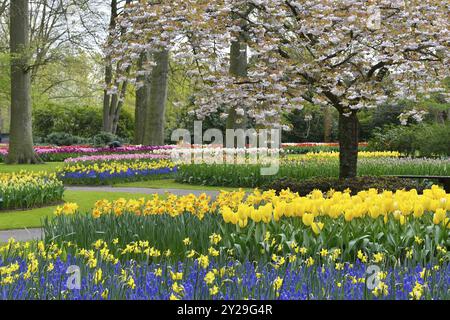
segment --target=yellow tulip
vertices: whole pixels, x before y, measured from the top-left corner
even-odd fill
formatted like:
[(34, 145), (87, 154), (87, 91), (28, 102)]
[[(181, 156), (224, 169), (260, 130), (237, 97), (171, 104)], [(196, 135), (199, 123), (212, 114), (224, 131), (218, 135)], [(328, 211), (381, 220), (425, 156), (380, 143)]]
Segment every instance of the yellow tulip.
[(309, 226), (313, 223), (314, 219), (314, 215), (313, 214), (309, 214), (305, 213), (302, 217), (302, 221), (304, 225)]
[(324, 224), (320, 222), (316, 222), (318, 223), (312, 223), (311, 226), (313, 231), (316, 235), (320, 233), (324, 226)]

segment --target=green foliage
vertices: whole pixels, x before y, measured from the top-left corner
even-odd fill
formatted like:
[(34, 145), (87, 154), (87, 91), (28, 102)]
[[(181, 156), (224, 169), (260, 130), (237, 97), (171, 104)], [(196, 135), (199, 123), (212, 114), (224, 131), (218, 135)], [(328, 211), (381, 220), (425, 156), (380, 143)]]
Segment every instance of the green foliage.
[[(80, 136), (84, 138), (91, 138), (100, 133), (102, 126), (102, 111), (100, 108), (84, 106), (84, 107), (63, 106), (54, 104), (50, 104), (33, 109), (33, 131), (34, 135), (42, 138), (45, 140), (47, 136), (54, 132), (63, 132), (75, 136)], [(133, 117), (127, 112), (123, 110), (119, 122), (117, 135), (125, 139), (131, 139), (134, 128)]]
[(383, 128), (379, 128), (375, 130), (373, 134), (373, 138), (369, 140), (368, 145), (368, 150), (377, 150), (398, 151), (407, 155), (414, 155), (413, 142), (415, 133), (410, 127), (402, 126), (396, 125), (398, 126), (388, 126)]
[(111, 133), (103, 131), (96, 135), (92, 138), (92, 142), (95, 147), (104, 147), (109, 145), (113, 142), (118, 141), (120, 138), (117, 136)]
[[(187, 105), (178, 109), (176, 114), (172, 116), (176, 119), (169, 122), (167, 127), (165, 141), (168, 143), (174, 143), (171, 140), (171, 134), (173, 130), (180, 128), (184, 128), (190, 131), (191, 135), (191, 141), (193, 144), (194, 125), (194, 121), (199, 121), (196, 115), (190, 111), (194, 110), (193, 100)], [(224, 132), (226, 128), (226, 119), (220, 117), (220, 114), (225, 110), (219, 109), (218, 112), (209, 115), (202, 119), (202, 128), (204, 132), (209, 129), (216, 128)]]
[(401, 189), (410, 190), (415, 189), (420, 193), (426, 188), (425, 184), (412, 179), (403, 179), (395, 177), (374, 177), (366, 176), (339, 180), (341, 179), (322, 177), (300, 181), (289, 178), (278, 179), (263, 186), (262, 190), (276, 190), (277, 192), (288, 189), (293, 192), (297, 192), (301, 195), (307, 195), (316, 189), (326, 193), (332, 189), (336, 191), (343, 191), (350, 188), (352, 194), (356, 194), (361, 191), (367, 190), (371, 188), (377, 189), (380, 192), (387, 190), (394, 192)]
[(437, 124), (417, 126), (415, 133), (415, 138), (413, 144), (413, 148), (418, 151), (420, 155), (425, 157), (442, 156), (450, 156), (450, 122), (448, 122), (444, 125)]
[(116, 135), (121, 139), (117, 139), (119, 140), (123, 143), (127, 143), (132, 141), (134, 137), (134, 129), (135, 125), (134, 120), (134, 115), (126, 109), (122, 109), (119, 120)]
[(88, 142), (88, 139), (79, 137), (78, 136), (74, 136), (68, 133), (62, 132), (54, 132), (50, 134), (49, 134), (45, 140), (43, 141), (49, 144), (60, 146), (68, 146), (80, 144), (84, 144)]
[(373, 137), (369, 142), (368, 150), (383, 150), (398, 151), (407, 155), (427, 157), (446, 156), (450, 156), (450, 122), (443, 124), (420, 124), (408, 126), (389, 126), (375, 131)]
[[(296, 110), (285, 115), (285, 120), (287, 124), (292, 126), (290, 131), (283, 132), (282, 138), (284, 142), (320, 142), (324, 141), (324, 110), (318, 106), (308, 105), (301, 110)], [(337, 113), (334, 108), (330, 108), (329, 112), (331, 112), (331, 135), (330, 137), (331, 141), (336, 141), (338, 134), (338, 120)]]
[(359, 116), (360, 126), (360, 140), (366, 141), (371, 138), (375, 129), (383, 127), (389, 125), (397, 125), (400, 123), (398, 118), (402, 112), (404, 112), (407, 107), (406, 103), (402, 102), (399, 103), (382, 105), (377, 108), (373, 110), (360, 112)]

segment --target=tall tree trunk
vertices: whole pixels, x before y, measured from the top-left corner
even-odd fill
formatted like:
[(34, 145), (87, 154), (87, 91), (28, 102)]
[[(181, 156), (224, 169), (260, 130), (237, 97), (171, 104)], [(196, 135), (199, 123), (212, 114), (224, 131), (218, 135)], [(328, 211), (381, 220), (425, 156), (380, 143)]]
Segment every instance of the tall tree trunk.
[[(140, 75), (137, 79), (137, 81), (142, 83), (142, 86), (136, 89), (135, 112), (135, 135), (134, 140), (135, 144), (143, 144), (143, 140), (144, 136), (147, 110), (148, 105), (149, 107), (150, 89), (150, 77), (147, 75)], [(147, 60), (146, 53), (143, 53), (138, 61), (138, 65), (137, 69), (140, 70), (142, 69), (145, 62)]]
[(339, 128), (340, 164), (339, 177), (342, 179), (356, 177), (357, 173), (358, 144), (359, 134), (359, 123), (356, 111), (351, 113), (348, 117), (339, 112)]
[[(111, 113), (110, 116), (112, 120), (111, 132), (115, 134), (117, 133), (118, 124), (120, 119), (120, 116), (125, 99), (127, 91), (128, 85), (128, 81), (124, 81), (122, 84), (117, 103), (116, 103), (114, 108), (111, 109)], [(127, 76), (129, 73), (131, 68), (128, 68), (126, 72)]]
[(10, 2), (10, 42), (11, 64), (11, 110), (9, 150), (6, 162), (11, 164), (20, 163), (39, 163), (40, 161), (36, 155), (33, 148), (32, 125), (31, 79), (31, 73), (29, 63), (29, 35), (30, 31), (29, 22), (29, 7), (28, 0), (15, 0)]
[[(103, 131), (107, 132), (111, 125), (110, 116), (109, 118), (111, 100), (111, 96), (112, 95), (108, 94), (108, 89), (104, 89), (103, 106)], [(110, 62), (108, 61), (106, 66), (105, 67), (105, 83), (108, 87), (112, 82), (112, 66)]]
[(167, 101), (168, 80), (169, 62), (169, 52), (165, 50), (154, 54), (154, 58), (156, 65), (152, 70), (149, 96), (147, 110), (146, 108), (145, 126), (143, 140), (143, 145), (164, 145), (165, 110)]
[[(120, 83), (115, 79), (114, 85), (117, 89), (117, 92), (113, 94), (108, 94), (108, 89), (112, 84), (115, 78), (120, 77), (119, 67), (116, 65), (115, 77), (113, 73), (114, 68), (111, 62), (110, 57), (106, 57), (105, 80), (106, 87), (104, 92), (103, 109), (103, 131), (107, 132), (116, 133), (120, 115), (126, 95), (128, 83), (127, 79)], [(115, 29), (117, 25), (116, 20), (118, 16), (118, 0), (111, 0), (111, 17), (109, 27), (110, 32)], [(125, 78), (129, 75), (131, 68), (131, 66), (125, 70)], [(126, 0), (125, 6), (128, 6), (133, 0)], [(121, 33), (125, 33), (126, 29), (121, 27)]]
[[(248, 63), (247, 45), (244, 40), (244, 35), (241, 35), (240, 40), (231, 42), (230, 53), (230, 74), (237, 78), (243, 78), (247, 77)], [(245, 116), (241, 117), (236, 114), (236, 108), (232, 107), (229, 111), (226, 126), (227, 129), (234, 129), (238, 127), (241, 127), (241, 128), (245, 126)], [(242, 122), (238, 125), (237, 124), (237, 120), (240, 120)]]
[[(113, 100), (111, 94), (108, 93), (108, 87), (112, 85), (113, 77), (113, 68), (111, 60), (108, 55), (105, 60), (106, 64), (105, 69), (105, 85), (103, 101), (103, 131), (107, 132), (111, 132), (112, 126), (112, 120), (110, 116), (111, 104)], [(117, 0), (111, 0), (111, 10), (109, 28), (110, 32), (115, 29), (116, 25), (116, 20), (118, 13)]]
[(324, 142), (329, 142), (331, 141), (332, 121), (332, 111), (331, 107), (327, 106), (325, 106), (324, 111), (323, 128), (324, 126)]

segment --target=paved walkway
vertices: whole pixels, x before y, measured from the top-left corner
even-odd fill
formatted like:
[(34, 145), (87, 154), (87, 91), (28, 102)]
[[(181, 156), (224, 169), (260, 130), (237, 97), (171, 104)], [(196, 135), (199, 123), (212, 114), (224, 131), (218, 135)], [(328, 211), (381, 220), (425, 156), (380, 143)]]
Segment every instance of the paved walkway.
[(13, 238), (18, 241), (25, 241), (38, 240), (42, 238), (42, 230), (39, 228), (33, 228), (31, 229), (20, 229), (12, 230), (0, 231), (0, 243), (2, 243), (8, 242), (9, 238)]
[[(198, 196), (203, 193), (204, 193), (210, 196), (214, 199), (219, 193), (219, 191), (186, 190), (182, 189), (158, 189), (148, 188), (126, 187), (118, 187), (101, 186), (97, 187), (66, 187), (66, 190), (81, 191), (104, 192), (120, 192), (127, 193), (150, 194), (158, 194), (163, 195), (167, 192), (180, 196), (191, 194)], [(19, 241), (29, 241), (39, 239), (41, 239), (42, 235), (42, 230), (39, 228), (34, 228), (30, 229), (18, 229), (12, 230), (0, 231), (0, 243), (8, 242), (8, 239), (13, 238)]]
[(128, 187), (115, 187), (105, 186), (87, 187), (82, 186), (78, 187), (66, 187), (65, 190), (78, 191), (106, 192), (118, 192), (129, 193), (152, 194), (158, 194), (163, 195), (168, 192), (180, 196), (191, 194), (198, 196), (203, 193), (204, 193), (214, 198), (219, 194), (219, 191), (210, 191), (196, 190), (174, 189), (162, 189), (150, 188)]

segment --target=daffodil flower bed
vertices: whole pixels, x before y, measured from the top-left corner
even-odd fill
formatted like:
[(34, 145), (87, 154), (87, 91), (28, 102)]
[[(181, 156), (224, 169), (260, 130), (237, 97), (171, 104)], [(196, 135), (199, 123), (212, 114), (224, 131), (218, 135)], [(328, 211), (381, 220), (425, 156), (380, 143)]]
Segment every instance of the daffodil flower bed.
[(29, 208), (53, 204), (62, 201), (64, 191), (64, 187), (61, 181), (58, 180), (55, 174), (48, 174), (44, 172), (35, 173), (22, 171), (18, 173), (0, 173), (0, 210), (11, 209), (20, 209)]
[[(289, 154), (304, 154), (312, 152), (339, 152), (339, 143), (283, 143), (282, 146), (284, 153)], [(366, 143), (359, 143), (358, 149), (361, 151), (366, 151), (368, 144)]]
[[(118, 200), (111, 202), (103, 200), (97, 202), (91, 215), (81, 214), (71, 206), (58, 208), (55, 219), (44, 221), (45, 238), (57, 241), (70, 241), (84, 247), (99, 239), (110, 242), (117, 237), (124, 244), (138, 239), (148, 241), (158, 250), (170, 250), (176, 259), (182, 259), (187, 249), (197, 252), (209, 251), (209, 235), (218, 234), (222, 240), (219, 253), (234, 249), (236, 258), (269, 261), (274, 253), (285, 257), (298, 253), (304, 246), (313, 257), (324, 248), (330, 250), (339, 249), (341, 258), (351, 261), (356, 258), (359, 251), (369, 254), (382, 253), (387, 261), (393, 265), (409, 256), (414, 256), (417, 262), (423, 261), (436, 262), (440, 253), (434, 249), (437, 245), (447, 248), (450, 244), (450, 220), (447, 213), (450, 209), (450, 195), (436, 185), (419, 195), (416, 191), (378, 192), (374, 190), (363, 191), (353, 196), (348, 192), (332, 192), (325, 194), (317, 190), (303, 198), (289, 191), (283, 191), (278, 195), (271, 191), (262, 192), (258, 190), (246, 195), (244, 191), (223, 192), (213, 201), (206, 194), (196, 197), (192, 195), (179, 197), (171, 195), (164, 199), (156, 195), (152, 199)], [(189, 248), (183, 245), (183, 239), (189, 239)]]
[[(337, 153), (328, 153), (329, 156), (321, 157), (314, 155), (301, 155), (294, 158), (286, 157), (288, 158), (273, 159), (273, 161), (279, 161), (279, 171), (274, 175), (261, 175), (261, 168), (270, 166), (267, 164), (222, 164), (214, 163), (192, 164), (180, 164), (176, 178), (176, 182), (195, 184), (219, 186), (246, 187), (261, 187), (274, 180), (281, 178), (289, 178), (300, 180), (318, 177), (339, 177), (339, 161)], [(448, 176), (450, 173), (450, 158), (438, 159), (405, 158), (385, 157), (361, 157), (358, 162), (358, 175), (363, 176), (406, 175), (417, 175)]]
[(151, 160), (120, 161), (104, 161), (92, 163), (90, 162), (78, 162), (73, 164), (69, 163), (57, 173), (58, 177), (66, 184), (74, 184), (72, 185), (83, 184), (94, 185), (109, 184), (115, 182), (124, 182), (160, 178), (176, 172), (177, 168), (173, 162), (165, 159), (151, 161)]

